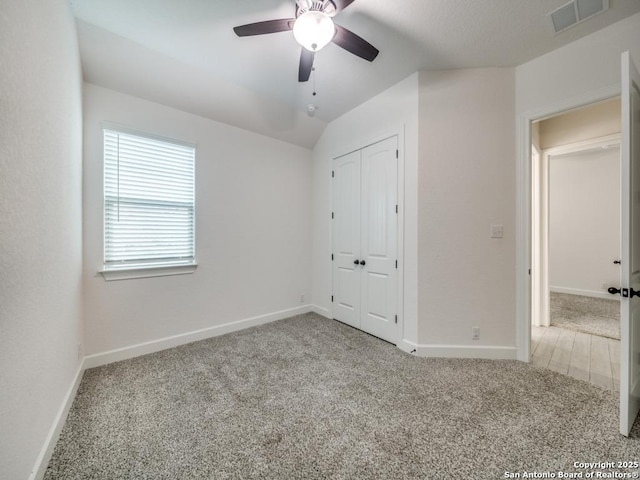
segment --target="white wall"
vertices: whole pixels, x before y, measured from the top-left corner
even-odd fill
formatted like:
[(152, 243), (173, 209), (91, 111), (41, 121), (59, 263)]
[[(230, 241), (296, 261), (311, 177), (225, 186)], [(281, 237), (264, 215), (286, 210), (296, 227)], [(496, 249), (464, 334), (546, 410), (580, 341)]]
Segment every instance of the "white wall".
[(620, 84), (620, 56), (622, 52), (629, 50), (636, 63), (640, 63), (640, 13), (639, 13), (565, 46), (517, 67), (516, 72), (516, 113), (544, 111), (562, 103), (577, 99), (586, 94), (600, 91)]
[(332, 159), (383, 138), (389, 134), (400, 133), (404, 138), (404, 143), (400, 148), (404, 155), (404, 212), (400, 212), (404, 219), (404, 252), (403, 269), (404, 273), (403, 328), (403, 339), (415, 343), (417, 339), (417, 183), (418, 139), (418, 74), (416, 73), (375, 97), (330, 123), (319, 140), (313, 152), (313, 270), (312, 274), (313, 300), (315, 311), (330, 317), (331, 305), (331, 223), (330, 176)]
[[(514, 69), (487, 68), (420, 73), (419, 250), (419, 340), (426, 355), (508, 357), (515, 357), (515, 188)], [(490, 224), (503, 225), (504, 238), (490, 238)], [(472, 327), (480, 327), (480, 340), (472, 341)]]
[(79, 363), (77, 347), (81, 339), (81, 220), (81, 77), (74, 22), (65, 0), (26, 0), (18, 2), (3, 2), (0, 25), (0, 190), (0, 477), (19, 480), (28, 478), (40, 455), (78, 371)]
[[(84, 152), (84, 257), (85, 323), (88, 354), (95, 354), (283, 311), (294, 314), (297, 308), (309, 303), (311, 262), (310, 258), (311, 154), (309, 150), (222, 124), (151, 102), (85, 83), (84, 100), (85, 147)], [(102, 136), (101, 124), (104, 120), (131, 128), (197, 144), (196, 161), (196, 255), (199, 266), (194, 274), (107, 282), (97, 273), (102, 267)]]
[(620, 267), (612, 263), (620, 257), (620, 148), (614, 147), (605, 150), (599, 149), (550, 157), (549, 202), (550, 207), (549, 226), (549, 283), (551, 291), (595, 296), (599, 294), (608, 296), (606, 288), (620, 285)]

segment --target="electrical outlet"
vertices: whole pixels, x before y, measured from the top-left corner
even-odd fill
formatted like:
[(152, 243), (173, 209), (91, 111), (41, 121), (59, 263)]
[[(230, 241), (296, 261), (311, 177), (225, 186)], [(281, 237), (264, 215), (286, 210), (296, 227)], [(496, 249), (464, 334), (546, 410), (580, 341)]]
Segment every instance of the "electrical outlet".
[(472, 327), (472, 339), (475, 340), (479, 340), (480, 338), (480, 328), (478, 327)]

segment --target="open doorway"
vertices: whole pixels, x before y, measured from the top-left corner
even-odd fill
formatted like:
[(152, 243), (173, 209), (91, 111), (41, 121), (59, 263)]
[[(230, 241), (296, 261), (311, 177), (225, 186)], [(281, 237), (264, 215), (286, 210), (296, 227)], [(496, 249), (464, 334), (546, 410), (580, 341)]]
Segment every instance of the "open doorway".
[(532, 363), (612, 390), (618, 390), (620, 374), (619, 359), (620, 343), (619, 297), (608, 295), (607, 288), (620, 284), (620, 101), (616, 98), (533, 122), (531, 135), (532, 143), (531, 199), (532, 211), (531, 345), (530, 350)]

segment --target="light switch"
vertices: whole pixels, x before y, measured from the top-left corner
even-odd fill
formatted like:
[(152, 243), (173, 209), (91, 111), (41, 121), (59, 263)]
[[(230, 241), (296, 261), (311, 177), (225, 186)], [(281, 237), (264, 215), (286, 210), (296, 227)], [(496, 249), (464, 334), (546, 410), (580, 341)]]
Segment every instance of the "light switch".
[(496, 225), (492, 224), (491, 227), (491, 238), (503, 238), (503, 225)]

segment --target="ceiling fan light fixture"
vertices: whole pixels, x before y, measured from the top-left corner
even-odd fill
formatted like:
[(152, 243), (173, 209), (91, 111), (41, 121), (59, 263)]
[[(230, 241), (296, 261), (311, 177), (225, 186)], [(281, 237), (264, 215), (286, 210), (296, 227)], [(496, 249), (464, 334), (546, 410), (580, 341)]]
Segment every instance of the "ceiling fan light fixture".
[(307, 11), (297, 18), (293, 27), (293, 33), (296, 40), (302, 47), (312, 52), (316, 52), (320, 50), (332, 40), (336, 32), (334, 24), (331, 18), (323, 12), (317, 11)]

